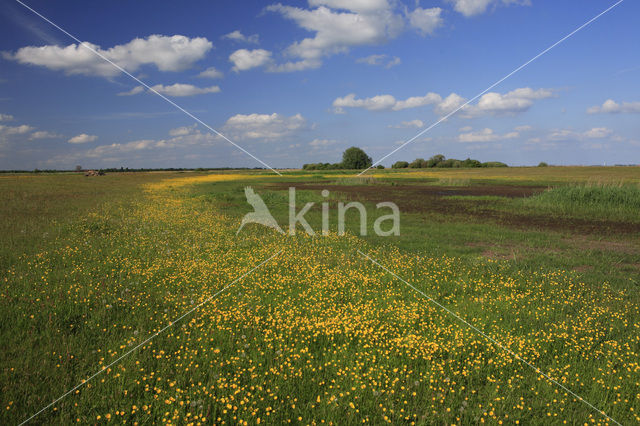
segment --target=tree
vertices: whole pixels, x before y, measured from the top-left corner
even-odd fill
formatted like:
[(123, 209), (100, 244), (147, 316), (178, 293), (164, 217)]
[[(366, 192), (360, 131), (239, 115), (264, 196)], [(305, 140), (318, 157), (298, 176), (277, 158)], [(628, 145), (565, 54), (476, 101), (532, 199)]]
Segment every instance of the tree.
[(384, 169), (385, 167), (383, 165), (379, 164), (375, 167), (378, 169)]
[(445, 156), (443, 155), (439, 154), (433, 156), (426, 162), (425, 167), (435, 167), (440, 163), (445, 160)]
[(421, 158), (418, 158), (409, 164), (409, 168), (422, 168), (426, 167), (426, 162), (425, 160)]
[(343, 154), (342, 167), (346, 169), (364, 169), (369, 168), (372, 164), (372, 159), (361, 149), (357, 147), (349, 147)]
[(398, 161), (392, 165), (392, 167), (393, 169), (406, 168), (410, 165), (409, 164), (407, 161)]
[(479, 161), (474, 159), (468, 158), (462, 162), (462, 167), (469, 168), (478, 167), (482, 167), (482, 163)]
[(76, 173), (77, 172), (81, 172), (83, 170), (81, 165), (77, 165), (75, 168)]
[(545, 162), (540, 162), (538, 165), (538, 167), (548, 167), (548, 164)]

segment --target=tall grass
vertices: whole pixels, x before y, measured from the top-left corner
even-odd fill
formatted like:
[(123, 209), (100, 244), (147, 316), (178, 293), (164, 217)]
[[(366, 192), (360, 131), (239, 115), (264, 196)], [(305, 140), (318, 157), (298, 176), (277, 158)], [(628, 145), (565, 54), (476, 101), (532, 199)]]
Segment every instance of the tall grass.
[(338, 178), (335, 182), (336, 185), (377, 185), (385, 182), (383, 182), (376, 178), (371, 176), (357, 176), (353, 177)]
[(549, 211), (564, 214), (574, 214), (591, 215), (611, 219), (627, 219), (636, 220), (640, 219), (640, 185), (625, 183), (614, 184), (610, 183), (587, 183), (554, 187), (523, 201), (527, 206), (540, 208)]

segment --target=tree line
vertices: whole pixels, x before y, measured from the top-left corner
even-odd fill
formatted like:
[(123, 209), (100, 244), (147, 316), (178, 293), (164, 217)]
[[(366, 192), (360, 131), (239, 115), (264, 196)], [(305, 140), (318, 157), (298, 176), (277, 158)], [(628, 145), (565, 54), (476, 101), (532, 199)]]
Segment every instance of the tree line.
[(471, 168), (494, 167), (508, 167), (508, 165), (502, 162), (495, 161), (487, 162), (481, 162), (477, 160), (469, 158), (461, 160), (451, 158), (447, 159), (444, 155), (439, 154), (433, 156), (427, 160), (419, 157), (410, 163), (406, 161), (398, 161), (391, 166), (395, 169), (406, 168)]
[[(452, 159), (448, 159), (443, 155), (439, 154), (433, 156), (429, 159), (418, 158), (410, 163), (406, 161), (398, 161), (392, 165), (392, 169), (411, 168), (470, 168), (493, 167), (509, 167), (504, 163), (495, 161), (487, 162), (481, 162), (477, 160), (469, 158), (465, 160)], [(342, 162), (338, 163), (314, 163), (304, 164), (302, 168), (305, 170), (329, 170), (352, 169), (366, 169), (372, 166), (372, 160), (361, 148), (355, 147), (349, 147), (343, 154)], [(377, 165), (376, 168), (381, 169), (385, 169), (383, 165)]]

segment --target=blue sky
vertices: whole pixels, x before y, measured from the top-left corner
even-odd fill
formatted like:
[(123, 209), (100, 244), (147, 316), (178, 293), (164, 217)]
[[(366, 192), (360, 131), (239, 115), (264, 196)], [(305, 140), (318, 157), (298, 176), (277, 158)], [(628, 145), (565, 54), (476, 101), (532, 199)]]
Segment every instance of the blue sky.
[[(376, 161), (614, 3), (610, 1), (486, 0), (395, 1), (391, 0), (314, 0), (282, 3), (225, 1), (157, 2), (50, 2), (33, 0), (27, 4), (271, 166), (296, 168), (307, 162), (338, 162), (345, 147), (360, 146)], [(258, 167), (262, 165), (193, 120), (14, 1), (1, 0), (0, 19), (0, 169), (135, 167)], [(511, 165), (534, 165), (541, 161), (556, 164), (640, 164), (640, 56), (638, 52), (640, 3), (626, 0), (601, 18), (384, 161), (385, 165), (441, 153), (448, 157), (503, 161)]]

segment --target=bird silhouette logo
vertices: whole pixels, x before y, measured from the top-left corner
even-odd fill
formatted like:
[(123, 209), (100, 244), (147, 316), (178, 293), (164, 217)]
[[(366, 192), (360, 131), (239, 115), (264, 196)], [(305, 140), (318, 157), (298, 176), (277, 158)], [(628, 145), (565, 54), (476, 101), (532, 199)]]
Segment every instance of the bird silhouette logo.
[(245, 187), (244, 191), (248, 203), (253, 207), (254, 211), (246, 214), (243, 218), (240, 226), (236, 234), (237, 235), (246, 224), (255, 223), (263, 225), (274, 229), (283, 234), (284, 232), (271, 214), (265, 203), (259, 195), (255, 193), (251, 187)]

